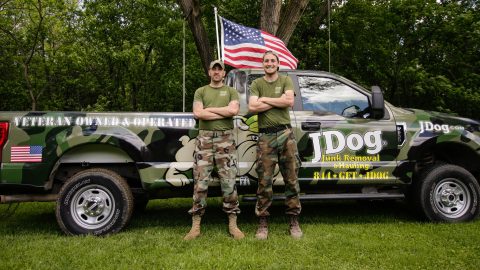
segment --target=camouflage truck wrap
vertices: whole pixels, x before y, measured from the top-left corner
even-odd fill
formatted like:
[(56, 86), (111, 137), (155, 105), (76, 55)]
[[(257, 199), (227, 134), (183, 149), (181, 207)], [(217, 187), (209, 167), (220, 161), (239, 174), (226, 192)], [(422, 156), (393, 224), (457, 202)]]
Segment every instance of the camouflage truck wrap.
[[(480, 138), (479, 121), (428, 111), (398, 108), (384, 101), (380, 89), (376, 86), (369, 91), (342, 77), (327, 72), (292, 70), (283, 72), (291, 77), (295, 88), (295, 103), (290, 114), (302, 165), (298, 173), (302, 200), (342, 199), (371, 200), (409, 200), (428, 219), (434, 221), (457, 222), (472, 220), (479, 215)], [(62, 230), (68, 234), (87, 234), (102, 235), (117, 232), (127, 224), (134, 209), (142, 209), (150, 199), (191, 196), (193, 189), (192, 171), (194, 146), (198, 130), (192, 113), (143, 113), (27, 112), (0, 112), (0, 202), (5, 203), (32, 201), (56, 201), (56, 218)], [(258, 137), (257, 116), (247, 112), (250, 82), (262, 75), (262, 70), (239, 70), (230, 71), (225, 83), (236, 88), (240, 98), (240, 114), (234, 118), (237, 153), (237, 187), (244, 200), (254, 200), (257, 185), (256, 164), (256, 144)], [(283, 200), (283, 179), (277, 167), (274, 179), (275, 198)], [(221, 195), (215, 173), (211, 177), (210, 195)]]

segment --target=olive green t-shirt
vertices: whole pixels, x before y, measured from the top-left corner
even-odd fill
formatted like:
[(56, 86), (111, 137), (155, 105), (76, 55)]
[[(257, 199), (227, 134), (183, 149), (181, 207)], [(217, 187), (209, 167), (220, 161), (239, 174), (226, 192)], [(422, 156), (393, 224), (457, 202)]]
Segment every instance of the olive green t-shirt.
[[(282, 75), (278, 75), (280, 76), (275, 81), (271, 82), (266, 81), (263, 77), (256, 79), (252, 82), (250, 92), (250, 96), (267, 97), (276, 98), (280, 97), (284, 94), (286, 90), (294, 90), (293, 83), (290, 77)], [(260, 128), (274, 127), (274, 126), (290, 124), (289, 107), (281, 108), (275, 107), (271, 109), (263, 112), (258, 113), (258, 124)]]
[[(234, 88), (224, 85), (219, 88), (214, 88), (208, 85), (197, 89), (194, 95), (194, 102), (202, 102), (203, 108), (218, 107), (223, 107), (227, 106), (231, 101), (236, 100), (238, 101), (239, 97), (237, 92)], [(232, 117), (228, 118), (213, 120), (204, 120), (200, 119), (199, 129), (204, 130), (216, 130), (221, 131), (226, 130), (233, 129), (233, 121)]]

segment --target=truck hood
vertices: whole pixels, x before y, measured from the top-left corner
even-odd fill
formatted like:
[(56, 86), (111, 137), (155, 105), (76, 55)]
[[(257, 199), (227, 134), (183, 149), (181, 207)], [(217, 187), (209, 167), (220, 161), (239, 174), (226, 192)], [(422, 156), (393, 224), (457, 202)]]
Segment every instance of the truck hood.
[(476, 132), (480, 131), (480, 121), (472, 119), (439, 112), (408, 108), (394, 108), (392, 112), (397, 122), (416, 123), (422, 122), (425, 123), (430, 123), (441, 127), (446, 128), (446, 126), (454, 128), (457, 127), (464, 127), (465, 130), (472, 132)]

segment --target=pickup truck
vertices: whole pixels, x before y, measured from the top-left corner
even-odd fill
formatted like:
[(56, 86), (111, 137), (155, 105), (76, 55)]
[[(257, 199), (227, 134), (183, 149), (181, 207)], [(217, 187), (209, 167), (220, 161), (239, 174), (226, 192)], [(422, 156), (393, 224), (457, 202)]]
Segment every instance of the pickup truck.
[[(345, 78), (331, 73), (316, 71), (288, 70), (282, 72), (293, 79), (295, 90), (295, 103), (290, 113), (302, 164), (299, 173), (302, 200), (348, 199), (361, 200), (408, 200), (430, 221), (459, 222), (472, 220), (479, 215), (480, 133), (478, 121), (436, 112), (399, 108), (385, 102), (380, 88), (375, 86), (369, 91)], [(135, 208), (142, 209), (150, 199), (191, 196), (193, 188), (192, 172), (194, 144), (198, 129), (192, 113), (76, 112), (0, 112), (0, 202), (56, 201), (56, 218), (61, 229), (67, 234), (76, 235), (88, 234), (103, 235), (117, 232), (126, 226)], [(258, 133), (257, 116), (248, 112), (249, 84), (263, 74), (262, 70), (236, 69), (228, 73), (225, 82), (239, 91), (241, 112), (234, 118), (237, 149), (237, 187), (244, 200), (254, 200), (257, 183), (256, 164), (256, 144)], [(277, 168), (274, 183), (275, 199), (283, 199), (283, 179)], [(211, 196), (220, 195), (215, 170), (212, 174)]]

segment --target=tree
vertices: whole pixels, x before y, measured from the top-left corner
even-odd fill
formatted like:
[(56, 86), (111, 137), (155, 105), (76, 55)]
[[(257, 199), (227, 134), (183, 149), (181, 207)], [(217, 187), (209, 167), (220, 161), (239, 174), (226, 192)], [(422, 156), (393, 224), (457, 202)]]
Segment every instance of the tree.
[[(109, 0), (97, 1), (11, 0), (0, 4), (0, 110), (75, 110), (182, 111), (182, 28), (183, 20), (180, 10), (174, 1), (142, 0), (138, 1), (122, 0), (117, 1)], [(202, 70), (198, 57), (188, 57), (196, 52), (191, 33), (187, 33), (186, 39), (187, 72), (187, 90), (194, 89), (205, 81), (203, 77), (195, 76)], [(194, 94), (189, 91), (186, 98), (189, 105)]]
[[(278, 31), (272, 33), (282, 40), (287, 46), (291, 37), (298, 23), (303, 12), (308, 4), (309, 0), (300, 0), (296, 1), (289, 1), (285, 9), (284, 15), (280, 19)], [(265, 3), (269, 0), (264, 0)]]
[(213, 52), (210, 45), (205, 28), (201, 19), (200, 4), (200, 0), (178, 0), (178, 2), (193, 34), (196, 46), (198, 51), (206, 74), (209, 74), (207, 73), (209, 63), (213, 60), (212, 55)]
[(262, 3), (260, 21), (260, 28), (263, 30), (272, 34), (276, 33), (279, 25), (281, 6), (282, 8), (282, 1), (280, 0), (263, 0)]
[[(85, 52), (88, 62), (94, 63), (97, 86), (100, 93), (98, 103), (90, 109), (104, 108), (108, 110), (145, 110), (156, 111), (161, 110), (172, 111), (182, 109), (181, 84), (182, 52), (181, 48), (182, 40), (182, 21), (181, 14), (172, 1), (164, 1), (160, 3), (155, 0), (133, 1), (121, 0), (119, 1), (92, 1), (86, 3), (83, 18), (84, 36), (86, 40)], [(188, 65), (195, 65), (198, 61), (192, 60)], [(187, 43), (187, 57), (191, 47)]]
[[(203, 75), (212, 57), (215, 35), (212, 5), (217, 5), (220, 15), (245, 26), (267, 24), (260, 27), (288, 42), (290, 51), (300, 60), (298, 68), (328, 70), (329, 48), (327, 12), (327, 0), (294, 1), (220, 0), (94, 0), (72, 1), (37, 0), (0, 0), (0, 110), (63, 110), (182, 111), (182, 30), (187, 13), (189, 27), (196, 26), (198, 30), (186, 32), (186, 104), (191, 105), (194, 90), (209, 81)], [(380, 85), (384, 91), (386, 99), (398, 106), (414, 107), (437, 110), (478, 118), (480, 97), (480, 31), (480, 6), (469, 0), (387, 1), (381, 0), (331, 0), (331, 70), (365, 86)], [(289, 37), (283, 33), (283, 27), (295, 25), (296, 16), (299, 22)], [(266, 11), (272, 11), (279, 16), (266, 16)]]
[(332, 18), (332, 63), (335, 71), (367, 86), (376, 84), (382, 86), (388, 100), (399, 106), (423, 108), (458, 113), (462, 115), (475, 117), (480, 111), (476, 106), (465, 106), (471, 102), (478, 102), (480, 77), (478, 68), (480, 35), (477, 29), (480, 24), (479, 7), (468, 1), (440, 1), (431, 0), (422, 2), (414, 1), (377, 1), (351, 0), (336, 10)]
[[(45, 29), (46, 19), (44, 4), (41, 0), (35, 1), (13, 1), (2, 3), (2, 12), (7, 13), (8, 23), (2, 24), (2, 31), (10, 41), (15, 44), (16, 53), (18, 56), (11, 59), (21, 65), (24, 82), (31, 100), (31, 109), (36, 111), (37, 105), (37, 101), (48, 86), (49, 69), (47, 64), (45, 47), (46, 35)], [(41, 67), (43, 75), (37, 76), (36, 72), (32, 73), (32, 68), (37, 65)]]

